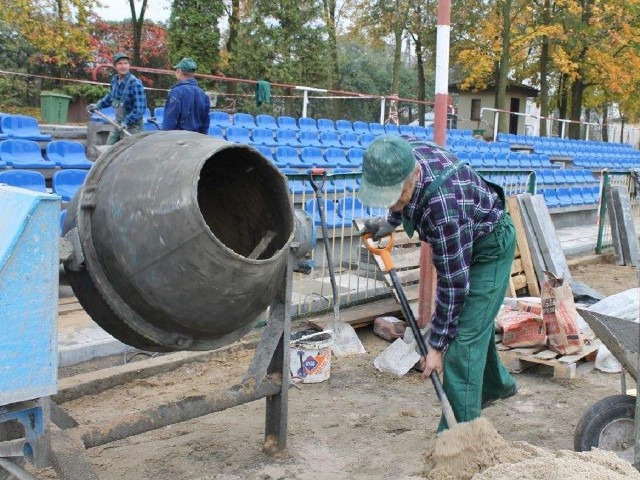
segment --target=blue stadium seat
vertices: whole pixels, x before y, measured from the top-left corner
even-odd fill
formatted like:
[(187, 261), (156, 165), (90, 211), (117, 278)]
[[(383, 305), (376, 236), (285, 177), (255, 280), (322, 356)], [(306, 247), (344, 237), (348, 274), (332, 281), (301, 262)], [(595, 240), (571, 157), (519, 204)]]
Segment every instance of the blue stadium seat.
[(48, 159), (55, 162), (60, 168), (91, 168), (93, 164), (87, 157), (85, 152), (85, 148), (80, 142), (61, 140), (55, 140), (48, 143), (46, 149), (46, 154)]
[(378, 216), (386, 217), (389, 211), (387, 208), (383, 207), (369, 207), (369, 211), (371, 216), (374, 217), (380, 217)]
[(164, 116), (165, 107), (156, 107), (154, 110), (154, 117), (159, 125), (162, 125)]
[[(310, 195), (314, 193), (313, 187), (311, 185), (308, 181), (296, 180), (288, 180), (288, 186), (290, 193), (300, 195)], [(281, 168), (280, 171), (287, 176), (300, 173), (294, 169), (290, 168)]]
[(296, 149), (290, 146), (285, 145), (276, 147), (275, 154), (275, 164), (280, 168), (291, 167), (298, 168), (302, 168), (308, 165), (302, 163)]
[(36, 119), (32, 117), (20, 115), (4, 115), (1, 120), (2, 132), (11, 138), (36, 141), (48, 141), (52, 139), (51, 135), (41, 133)]
[(232, 120), (230, 116), (227, 112), (219, 111), (211, 111), (209, 115), (210, 117), (210, 125), (221, 126), (219, 127), (226, 128), (232, 126), (233, 124)]
[[(324, 211), (326, 222), (328, 228), (335, 228), (340, 227), (346, 222), (338, 215), (336, 206), (334, 202), (326, 198), (324, 200)], [(317, 207), (316, 198), (305, 201), (305, 210), (312, 218), (315, 225), (320, 227), (321, 223), (319, 212)]]
[(315, 147), (304, 147), (301, 152), (301, 158), (303, 162), (307, 164), (311, 167), (326, 167), (325, 160), (322, 149)]
[(352, 146), (357, 148), (361, 146), (358, 140), (358, 136), (353, 132), (344, 132), (340, 134), (339, 139), (340, 142), (343, 146), (351, 148)]
[[(492, 155), (489, 159), (488, 152), (484, 154), (480, 152), (465, 152), (468, 156), (468, 160), (471, 166), (476, 169), (481, 167), (490, 168), (495, 168), (495, 159)], [(488, 156), (485, 162), (484, 155)], [(462, 154), (464, 152), (460, 152), (455, 155)]]
[(536, 182), (538, 185), (542, 185), (546, 188), (555, 186), (555, 178), (552, 170), (546, 169), (542, 169), (537, 171)]
[(218, 125), (214, 125), (210, 124), (207, 135), (223, 140), (225, 139), (224, 132), (222, 127)]
[(323, 145), (319, 140), (317, 131), (307, 130), (301, 130), (299, 134), (300, 138), (299, 139), (302, 146), (322, 147)]
[(380, 135), (384, 135), (386, 133), (384, 125), (377, 123), (369, 123), (369, 129), (371, 133), (372, 134), (376, 136)]
[(348, 120), (340, 119), (335, 122), (335, 127), (338, 132), (346, 132), (353, 133), (354, 131), (353, 127), (352, 122)]
[(582, 194), (582, 190), (581, 187), (577, 187), (573, 186), (575, 187), (570, 187), (569, 192), (570, 195), (572, 200), (572, 204), (575, 205), (583, 205), (587, 203), (585, 199)]
[(320, 134), (320, 141), (324, 147), (341, 147), (341, 144), (337, 132), (321, 131)]
[(399, 128), (399, 132), (401, 135), (410, 136), (416, 136), (414, 126), (410, 125), (400, 125)]
[(565, 185), (569, 182), (567, 182), (567, 178), (565, 175), (565, 171), (566, 170), (563, 169), (559, 170), (554, 170), (553, 173), (556, 185)]
[(260, 114), (256, 116), (255, 120), (257, 127), (265, 128), (274, 130), (278, 128), (278, 125), (275, 118), (271, 115), (264, 114)]
[(297, 132), (292, 130), (282, 130), (278, 129), (276, 132), (276, 136), (275, 140), (278, 145), (286, 145), (298, 147), (301, 146), (301, 142), (297, 139)]
[(241, 127), (235, 126), (231, 126), (226, 129), (226, 140), (230, 142), (244, 144), (251, 144), (250, 132), (248, 129)]
[(398, 126), (399, 125), (389, 123), (384, 126), (384, 127), (386, 134), (395, 135), (400, 135), (400, 130)]
[(484, 152), (484, 154), (486, 154), (494, 156), (495, 160), (495, 167), (497, 168), (504, 169), (508, 169), (513, 166), (511, 166), (509, 159), (507, 155), (503, 155), (502, 152), (496, 153), (495, 153), (491, 151)]
[(600, 187), (601, 186), (597, 185), (596, 186), (588, 187), (590, 196), (593, 200), (594, 203), (598, 203), (600, 199)]
[(55, 168), (56, 165), (54, 161), (44, 159), (42, 155), (40, 144), (36, 141), (17, 139), (10, 139), (0, 142), (0, 159), (13, 168), (27, 168), (44, 169)]
[(424, 140), (432, 140), (433, 138), (433, 132), (428, 129), (424, 127), (418, 125), (413, 127), (414, 131), (414, 135), (418, 138)]
[(370, 133), (368, 134), (361, 134), (360, 137), (360, 144), (365, 148), (369, 146), (375, 139), (376, 137), (374, 134)]
[(52, 179), (52, 187), (54, 192), (61, 196), (63, 201), (70, 201), (73, 197), (78, 189), (82, 186), (88, 173), (88, 170), (72, 169), (56, 171)]
[(278, 144), (274, 139), (273, 134), (273, 130), (266, 128), (257, 127), (251, 131), (252, 144), (256, 145), (275, 146)]
[(556, 190), (552, 188), (545, 188), (542, 193), (546, 204), (548, 208), (553, 208), (560, 207), (561, 203), (559, 199), (556, 194)]
[(300, 130), (306, 130), (317, 131), (318, 129), (315, 119), (306, 117), (303, 117), (298, 120), (298, 123)]
[(360, 148), (350, 148), (347, 157), (350, 163), (355, 167), (361, 168), (364, 154), (364, 149)]
[(270, 147), (263, 145), (257, 145), (253, 147), (261, 153), (266, 159), (275, 164), (275, 159), (274, 159), (272, 151)]
[(294, 118), (290, 116), (279, 116), (277, 120), (278, 127), (281, 129), (292, 130), (299, 130), (299, 128), (296, 122), (295, 118)]
[(573, 202), (568, 188), (564, 187), (561, 187), (556, 189), (556, 194), (558, 199), (560, 203), (559, 207), (568, 207), (572, 206)]
[[(339, 176), (331, 178), (331, 187), (332, 191), (336, 193), (353, 192), (357, 192), (360, 187), (360, 185), (357, 178), (339, 178)], [(348, 173), (354, 173), (347, 168), (337, 168), (333, 170), (333, 174)]]
[(325, 156), (326, 162), (334, 167), (343, 167), (347, 168), (352, 166), (348, 160), (344, 149), (340, 148), (332, 147), (328, 147), (325, 152)]
[(244, 113), (235, 113), (233, 116), (233, 125), (237, 127), (242, 127), (250, 130), (256, 127), (254, 116), (250, 114)]
[(370, 125), (366, 122), (360, 121), (354, 121), (353, 124), (353, 128), (354, 132), (360, 135), (363, 134), (367, 133), (366, 134), (370, 133), (369, 126)]
[(12, 186), (45, 193), (47, 192), (45, 178), (43, 174), (36, 171), (15, 169), (13, 170), (7, 170), (0, 172), (0, 182)]
[(60, 213), (60, 228), (59, 232), (60, 236), (62, 236), (64, 225), (66, 219), (67, 211), (66, 209), (62, 209)]
[(317, 120), (317, 126), (319, 131), (322, 132), (328, 131), (329, 132), (335, 132), (336, 130), (335, 125), (333, 120), (324, 118), (321, 118)]
[(465, 163), (470, 164), (470, 156), (469, 152), (457, 152), (456, 154), (455, 152), (455, 157), (460, 161)]
[(360, 201), (360, 200), (351, 196), (346, 196), (338, 200), (337, 208), (339, 216), (344, 219), (346, 224), (351, 224), (354, 219), (369, 218), (369, 211)]

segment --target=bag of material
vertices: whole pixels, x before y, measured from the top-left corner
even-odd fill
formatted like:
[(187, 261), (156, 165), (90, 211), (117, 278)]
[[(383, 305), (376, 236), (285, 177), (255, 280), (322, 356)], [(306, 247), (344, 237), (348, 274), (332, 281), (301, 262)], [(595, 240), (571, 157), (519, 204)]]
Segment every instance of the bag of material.
[(517, 311), (513, 311), (504, 313), (499, 322), (502, 328), (502, 344), (511, 348), (542, 346), (546, 344), (546, 332), (544, 320), (541, 316), (529, 312)]
[(561, 278), (556, 277), (553, 273), (545, 271), (545, 277), (541, 285), (541, 293), (543, 317), (546, 326), (548, 345), (551, 350), (564, 355), (577, 353), (582, 348), (583, 340), (579, 332), (576, 320), (577, 314), (570, 286)]

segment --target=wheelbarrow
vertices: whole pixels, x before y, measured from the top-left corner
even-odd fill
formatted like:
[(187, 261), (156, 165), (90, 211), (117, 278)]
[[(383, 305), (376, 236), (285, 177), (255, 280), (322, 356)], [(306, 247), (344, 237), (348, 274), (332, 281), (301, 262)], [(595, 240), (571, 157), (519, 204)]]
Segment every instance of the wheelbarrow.
[[(609, 350), (622, 366), (622, 393), (606, 397), (592, 405), (583, 415), (576, 428), (574, 436), (574, 450), (579, 451), (589, 451), (593, 447), (614, 452), (640, 469), (640, 431), (636, 428), (640, 425), (638, 399), (638, 374), (640, 342), (640, 324), (630, 321), (578, 308), (578, 312), (591, 328), (595, 334)], [(634, 380), (636, 387), (636, 395), (627, 395), (625, 376), (625, 371)]]

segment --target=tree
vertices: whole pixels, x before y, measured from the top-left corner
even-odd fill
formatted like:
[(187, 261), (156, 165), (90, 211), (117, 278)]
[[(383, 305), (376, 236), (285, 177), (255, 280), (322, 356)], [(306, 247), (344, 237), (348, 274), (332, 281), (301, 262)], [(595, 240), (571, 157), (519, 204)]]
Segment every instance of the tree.
[(186, 0), (173, 0), (168, 30), (169, 50), (172, 61), (176, 61), (183, 57), (192, 57), (200, 67), (199, 72), (215, 74), (220, 65), (220, 34), (218, 26), (219, 19), (224, 15), (224, 6), (222, 1)]
[(132, 30), (133, 46), (132, 50), (133, 56), (132, 61), (133, 65), (140, 65), (141, 59), (141, 48), (145, 14), (147, 7), (147, 0), (142, 0), (139, 15), (136, 11), (136, 7), (135, 0), (129, 0), (129, 3), (131, 15), (130, 22)]
[(90, 39), (87, 33), (88, 15), (95, 4), (95, 0), (0, 0), (0, 20), (28, 42), (33, 48), (30, 59), (33, 64), (62, 66), (75, 64), (79, 61), (88, 57), (90, 50)]

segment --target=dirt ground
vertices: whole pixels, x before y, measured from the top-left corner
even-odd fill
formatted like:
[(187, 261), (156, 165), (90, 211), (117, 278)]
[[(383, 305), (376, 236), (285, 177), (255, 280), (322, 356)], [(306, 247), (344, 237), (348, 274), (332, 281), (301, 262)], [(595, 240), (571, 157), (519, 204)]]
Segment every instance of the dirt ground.
[[(262, 400), (88, 450), (88, 454), (100, 478), (107, 479), (370, 479), (400, 479), (419, 478), (423, 469), (426, 443), (433, 439), (440, 414), (440, 407), (431, 385), (421, 380), (415, 371), (400, 379), (378, 372), (373, 366), (373, 360), (389, 343), (373, 335), (371, 327), (357, 330), (368, 354), (356, 357), (332, 359), (330, 380), (319, 384), (300, 384), (289, 391), (288, 446), (285, 457), (275, 458), (263, 453), (265, 402)], [(515, 397), (497, 402), (483, 412), (507, 441), (524, 441), (550, 450), (573, 449), (574, 429), (584, 411), (597, 400), (620, 392), (620, 376), (582, 369), (584, 375), (574, 380), (555, 380), (549, 367), (539, 366), (516, 375), (520, 390)], [(239, 382), (253, 353), (249, 349), (213, 357), (209, 362), (184, 365), (173, 372), (119, 386), (96, 396), (88, 396), (60, 405), (82, 425), (107, 423), (121, 415)], [(605, 264), (572, 266), (575, 278), (608, 295), (638, 286), (635, 269)], [(41, 478), (57, 478), (51, 469), (38, 472)], [(74, 375), (81, 367), (61, 373)]]

